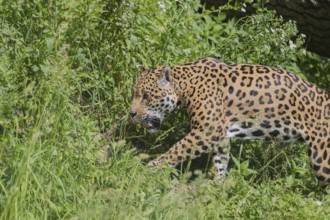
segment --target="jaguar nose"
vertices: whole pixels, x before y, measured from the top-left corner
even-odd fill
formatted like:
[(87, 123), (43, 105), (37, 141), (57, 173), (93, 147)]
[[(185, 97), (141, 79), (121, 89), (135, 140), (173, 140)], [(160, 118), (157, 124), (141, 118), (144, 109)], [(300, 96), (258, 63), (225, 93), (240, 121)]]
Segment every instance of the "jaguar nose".
[(135, 112), (131, 112), (129, 113), (132, 118), (138, 114)]

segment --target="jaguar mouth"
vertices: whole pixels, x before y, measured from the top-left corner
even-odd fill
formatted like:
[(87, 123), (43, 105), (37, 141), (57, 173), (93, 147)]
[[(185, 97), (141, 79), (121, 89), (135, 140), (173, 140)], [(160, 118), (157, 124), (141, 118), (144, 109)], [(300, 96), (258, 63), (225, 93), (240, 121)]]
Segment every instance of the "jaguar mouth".
[(149, 131), (147, 132), (153, 133), (157, 132), (160, 128), (161, 122), (159, 118), (146, 118), (148, 119), (144, 120), (142, 124), (144, 125), (144, 127)]

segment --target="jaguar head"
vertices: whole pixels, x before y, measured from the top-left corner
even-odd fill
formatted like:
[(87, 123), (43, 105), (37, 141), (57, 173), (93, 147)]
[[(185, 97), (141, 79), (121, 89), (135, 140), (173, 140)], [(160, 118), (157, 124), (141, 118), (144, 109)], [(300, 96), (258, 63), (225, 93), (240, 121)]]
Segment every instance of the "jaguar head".
[(171, 70), (170, 66), (164, 68), (160, 67), (152, 70), (143, 70), (141, 75), (134, 87), (133, 92), (133, 96), (130, 113), (131, 117), (137, 122), (141, 123), (149, 132), (157, 132), (160, 128), (162, 122), (166, 115), (167, 115), (177, 106), (178, 97), (175, 91), (174, 86), (172, 81)]

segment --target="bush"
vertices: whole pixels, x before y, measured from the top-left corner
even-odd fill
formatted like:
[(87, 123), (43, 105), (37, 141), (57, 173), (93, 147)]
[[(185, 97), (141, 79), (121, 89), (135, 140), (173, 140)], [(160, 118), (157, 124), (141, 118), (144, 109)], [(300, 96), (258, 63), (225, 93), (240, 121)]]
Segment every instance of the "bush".
[[(139, 75), (138, 63), (147, 67), (178, 64), (209, 56), (217, 56), (228, 62), (248, 62), (287, 67), (311, 76), (316, 72), (322, 78), (326, 77), (320, 74), (329, 67), (327, 61), (310, 54), (306, 56), (302, 47), (303, 37), (298, 35), (294, 22), (285, 23), (271, 12), (262, 9), (256, 14), (238, 21), (227, 19), (225, 14), (202, 10), (197, 1), (187, 0), (158, 2), (149, 0), (124, 1), (116, 0), (112, 1), (98, 0), (93, 2), (72, 0), (67, 2), (61, 1), (3, 1), (0, 7), (0, 206), (0, 219), (21, 219), (104, 218), (108, 219), (129, 218), (216, 218), (220, 217), (255, 218), (266, 216), (281, 218), (320, 215), (320, 219), (329, 214), (323, 207), (315, 205), (314, 200), (321, 200), (326, 208), (329, 203), (328, 197), (313, 192), (294, 178), (274, 180), (268, 172), (255, 183), (248, 183), (237, 171), (242, 170), (249, 171), (248, 163), (239, 161), (222, 189), (211, 186), (201, 174), (187, 187), (189, 171), (180, 173), (170, 168), (155, 170), (144, 166), (142, 161), (145, 157), (142, 153), (152, 148), (158, 152), (164, 150), (158, 146), (168, 147), (186, 133), (185, 114), (178, 110), (164, 125), (159, 137), (141, 135), (141, 129), (136, 129), (127, 118), (132, 86)], [(266, 157), (261, 165), (255, 163), (256, 158), (252, 152), (263, 152), (262, 145), (246, 144), (247, 150), (243, 160), (251, 160), (254, 169), (263, 169), (268, 162)], [(298, 161), (288, 157), (289, 167), (304, 168)], [(302, 65), (296, 65), (299, 59), (304, 61)], [(170, 179), (170, 173), (180, 177)], [(307, 199), (303, 197), (302, 191), (308, 194)], [(272, 209), (274, 204), (277, 208), (274, 214)]]

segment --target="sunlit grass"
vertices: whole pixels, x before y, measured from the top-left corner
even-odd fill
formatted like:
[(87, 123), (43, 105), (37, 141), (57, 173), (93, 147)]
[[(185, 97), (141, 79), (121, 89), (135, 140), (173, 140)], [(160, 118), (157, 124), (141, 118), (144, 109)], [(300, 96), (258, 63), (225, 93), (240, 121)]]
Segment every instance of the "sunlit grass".
[[(147, 158), (156, 156), (184, 136), (188, 129), (187, 118), (182, 111), (176, 111), (167, 119), (158, 135), (151, 135), (132, 123), (127, 116), (133, 82), (139, 76), (138, 63), (148, 67), (177, 64), (208, 56), (220, 56), (226, 62), (252, 62), (278, 66), (283, 65), (314, 77), (315, 70), (322, 79), (322, 84), (326, 85), (325, 77), (320, 75), (329, 68), (328, 62), (313, 55), (302, 57), (302, 38), (297, 36), (295, 25), (276, 18), (273, 13), (261, 11), (255, 16), (239, 21), (225, 21), (225, 14), (197, 13), (200, 4), (193, 0), (165, 2), (162, 6), (151, 0), (139, 0), (134, 3), (120, 0), (87, 2), (74, 0), (69, 2), (52, 1), (22, 2), (18, 1), (2, 3), (0, 11), (0, 219), (9, 219), (265, 219), (329, 219), (329, 189), (321, 190), (309, 168), (304, 145), (284, 146), (274, 143), (244, 142), (234, 141), (232, 152), (233, 159), (226, 181), (222, 187), (212, 183), (212, 168), (207, 158), (189, 162), (176, 169), (168, 167), (155, 168), (145, 166)], [(290, 39), (297, 46), (293, 49), (287, 46)], [(304, 65), (297, 67), (296, 62), (299, 56)], [(268, 31), (272, 28), (277, 31), (275, 35)]]

